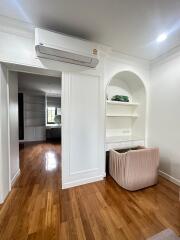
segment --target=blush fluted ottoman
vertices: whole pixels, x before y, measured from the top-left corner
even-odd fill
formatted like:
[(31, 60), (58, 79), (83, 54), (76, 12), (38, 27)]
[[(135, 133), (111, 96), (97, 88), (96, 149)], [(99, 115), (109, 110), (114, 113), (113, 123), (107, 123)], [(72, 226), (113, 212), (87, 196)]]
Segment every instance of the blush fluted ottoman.
[(151, 186), (157, 184), (158, 177), (159, 157), (159, 149), (157, 148), (141, 148), (141, 147), (134, 150), (128, 150), (122, 153), (114, 150), (110, 150), (109, 168), (109, 172), (113, 179), (122, 187), (130, 191), (134, 191)]

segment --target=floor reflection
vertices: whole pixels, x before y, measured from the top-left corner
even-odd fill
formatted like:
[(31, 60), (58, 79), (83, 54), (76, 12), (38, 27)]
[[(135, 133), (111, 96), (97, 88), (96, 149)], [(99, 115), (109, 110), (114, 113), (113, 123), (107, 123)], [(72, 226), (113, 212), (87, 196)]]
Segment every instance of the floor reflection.
[(57, 162), (56, 157), (54, 152), (50, 151), (49, 151), (45, 153), (45, 160), (46, 162), (45, 167), (47, 171), (51, 171), (55, 170), (57, 166)]

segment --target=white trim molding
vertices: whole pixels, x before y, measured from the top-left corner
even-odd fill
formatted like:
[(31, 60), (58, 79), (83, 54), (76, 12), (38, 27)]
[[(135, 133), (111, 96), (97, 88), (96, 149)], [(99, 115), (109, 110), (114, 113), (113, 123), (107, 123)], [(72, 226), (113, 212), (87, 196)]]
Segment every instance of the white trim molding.
[(103, 175), (95, 176), (87, 178), (83, 178), (78, 180), (73, 180), (75, 181), (65, 183), (62, 185), (62, 189), (65, 189), (73, 187), (82, 185), (95, 182), (100, 181), (102, 181), (106, 175), (105, 172)]
[(0, 202), (2, 203), (7, 196), (11, 189), (10, 188), (10, 184), (9, 169), (10, 171), (9, 164), (9, 127), (7, 123), (8, 123), (9, 120), (8, 101), (9, 94), (8, 96), (8, 72), (6, 67), (4, 64), (0, 64), (0, 105), (1, 110), (0, 127)]
[(14, 176), (11, 181), (11, 187), (12, 187), (18, 178), (20, 174), (20, 169), (19, 169)]
[[(81, 77), (89, 77), (96, 78), (98, 86), (97, 90), (99, 94), (97, 97), (98, 108), (99, 110), (98, 115), (97, 123), (98, 127), (97, 140), (98, 144), (93, 147), (96, 148), (94, 157), (96, 162), (94, 162), (91, 166), (89, 158), (89, 167), (83, 164), (83, 167), (76, 168), (74, 169), (76, 159), (72, 151), (72, 145), (74, 144), (75, 138), (70, 131), (71, 129), (73, 118), (72, 111), (73, 113), (72, 98), (72, 85), (75, 76), (76, 78), (78, 73), (63, 73), (62, 78), (62, 84), (63, 88), (62, 95), (63, 96), (62, 101), (62, 110), (63, 114), (62, 119), (62, 137), (63, 135), (62, 144), (62, 187), (63, 189), (72, 187), (84, 184), (98, 181), (102, 180), (105, 176), (105, 163), (104, 158), (105, 160), (104, 141), (104, 125), (100, 123), (104, 116), (104, 110), (99, 106), (102, 106), (102, 101), (104, 102), (103, 88), (103, 84), (102, 77), (98, 75), (93, 75), (85, 73), (78, 74), (80, 78)], [(82, 142), (83, 137), (80, 137)], [(77, 92), (77, 89), (73, 90)], [(93, 144), (97, 144), (95, 143), (91, 142)]]
[(177, 179), (164, 172), (160, 170), (159, 171), (159, 175), (172, 182), (178, 186), (180, 186), (180, 179)]

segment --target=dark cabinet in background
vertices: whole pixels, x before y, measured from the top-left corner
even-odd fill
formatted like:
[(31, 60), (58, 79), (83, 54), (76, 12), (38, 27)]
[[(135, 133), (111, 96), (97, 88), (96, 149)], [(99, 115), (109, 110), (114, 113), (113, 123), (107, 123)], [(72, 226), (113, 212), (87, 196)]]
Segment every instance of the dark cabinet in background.
[(61, 141), (61, 127), (47, 127), (46, 130), (46, 140), (50, 140), (59, 141), (57, 142)]
[(19, 140), (24, 140), (24, 108), (23, 97), (23, 93), (18, 93), (18, 109), (19, 125)]

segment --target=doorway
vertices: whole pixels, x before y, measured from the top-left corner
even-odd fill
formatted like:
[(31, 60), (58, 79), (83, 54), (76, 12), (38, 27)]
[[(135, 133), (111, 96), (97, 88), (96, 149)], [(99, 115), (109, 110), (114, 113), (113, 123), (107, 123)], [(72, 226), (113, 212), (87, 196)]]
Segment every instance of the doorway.
[[(9, 71), (8, 77), (9, 83), (9, 121), (10, 143), (10, 185), (13, 186), (19, 176), (20, 172), (27, 168), (31, 169), (32, 164), (40, 170), (38, 163), (43, 165), (42, 158), (44, 156), (45, 165), (44, 166), (44, 170), (51, 171), (55, 170), (59, 165), (61, 149), (61, 126), (62, 128), (61, 118), (62, 114), (61, 109), (61, 94), (62, 90), (61, 86), (62, 76), (51, 76), (20, 72)], [(32, 158), (30, 161), (29, 159), (32, 154)], [(33, 161), (33, 153), (35, 158)], [(59, 171), (59, 176), (62, 174)]]

